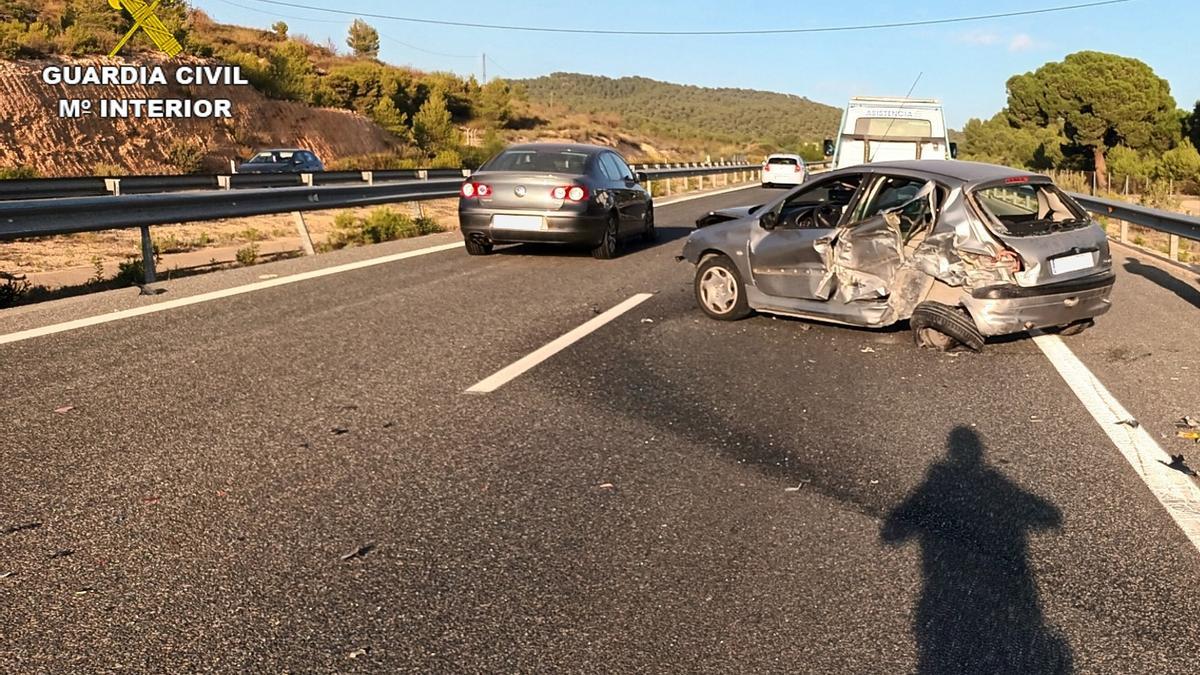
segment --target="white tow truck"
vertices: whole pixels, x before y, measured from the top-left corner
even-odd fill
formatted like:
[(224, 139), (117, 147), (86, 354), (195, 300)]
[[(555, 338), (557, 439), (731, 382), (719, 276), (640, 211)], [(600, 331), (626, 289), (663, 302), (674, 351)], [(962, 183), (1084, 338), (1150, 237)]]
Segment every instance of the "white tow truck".
[(832, 158), (833, 169), (873, 162), (924, 159), (951, 159), (957, 156), (957, 145), (949, 142), (942, 106), (939, 100), (896, 97), (852, 97), (844, 112), (838, 139), (825, 139), (825, 154)]

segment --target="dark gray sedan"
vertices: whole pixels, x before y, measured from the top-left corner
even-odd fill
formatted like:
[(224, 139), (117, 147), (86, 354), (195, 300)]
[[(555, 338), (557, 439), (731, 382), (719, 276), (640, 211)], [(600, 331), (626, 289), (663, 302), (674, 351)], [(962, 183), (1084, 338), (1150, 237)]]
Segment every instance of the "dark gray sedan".
[(488, 161), (462, 185), (458, 209), (460, 225), (468, 254), (485, 255), (491, 252), (494, 244), (548, 242), (589, 246), (595, 258), (607, 259), (617, 256), (622, 241), (635, 237), (649, 241), (655, 238), (654, 216), (651, 196), (622, 157), (609, 148), (578, 144), (537, 143), (511, 146)]
[(323, 163), (314, 153), (308, 150), (299, 148), (262, 149), (248, 160), (238, 166), (237, 172), (243, 174), (311, 173), (324, 171)]

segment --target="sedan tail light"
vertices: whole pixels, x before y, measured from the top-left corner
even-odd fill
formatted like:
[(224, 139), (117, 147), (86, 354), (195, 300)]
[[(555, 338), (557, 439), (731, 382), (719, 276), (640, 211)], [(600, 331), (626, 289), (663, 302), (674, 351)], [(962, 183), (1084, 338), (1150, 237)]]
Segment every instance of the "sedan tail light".
[(482, 198), (490, 197), (492, 194), (492, 189), (490, 185), (479, 183), (467, 182), (462, 185), (460, 192), (461, 196), (465, 198), (479, 197)]
[(566, 200), (576, 202), (582, 202), (587, 200), (589, 196), (588, 190), (582, 186), (575, 185), (573, 186), (559, 186), (552, 189), (551, 194), (552, 198), (560, 200)]

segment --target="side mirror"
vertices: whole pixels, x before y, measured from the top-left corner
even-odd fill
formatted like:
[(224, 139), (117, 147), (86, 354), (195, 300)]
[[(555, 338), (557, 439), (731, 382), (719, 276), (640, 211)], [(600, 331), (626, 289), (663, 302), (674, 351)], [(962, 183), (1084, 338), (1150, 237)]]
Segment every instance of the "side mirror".
[(832, 157), (835, 152), (835, 145), (833, 139), (825, 139), (823, 143), (823, 152), (825, 157)]
[(951, 159), (956, 159), (958, 155), (958, 144), (955, 142), (949, 142), (949, 149)]
[(759, 219), (759, 226), (766, 230), (773, 230), (777, 226), (778, 220), (778, 215), (773, 209), (762, 214)]
[(642, 171), (636, 171), (634, 174), (634, 178), (635, 182), (640, 183), (645, 183), (647, 179), (646, 173)]

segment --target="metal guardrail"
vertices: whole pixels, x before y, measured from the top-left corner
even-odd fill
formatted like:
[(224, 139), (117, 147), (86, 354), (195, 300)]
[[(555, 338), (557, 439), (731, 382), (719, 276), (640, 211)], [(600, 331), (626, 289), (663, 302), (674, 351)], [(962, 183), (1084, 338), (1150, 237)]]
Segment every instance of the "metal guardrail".
[[(128, 176), (112, 178), (24, 179), (0, 181), (0, 241), (115, 229), (140, 227), (146, 284), (155, 280), (153, 243), (148, 229), (152, 226), (271, 214), (294, 213), (306, 253), (312, 253), (312, 244), (302, 214), (307, 211), (348, 208), (456, 197), (467, 171), (459, 169), (393, 170), (276, 175), (266, 174), (236, 174), (217, 176)], [(752, 176), (758, 165), (700, 164), (670, 167), (638, 168), (647, 181), (694, 177), (702, 177), (744, 172)]]
[(1119, 239), (1122, 243), (1129, 243), (1128, 223), (1168, 234), (1168, 257), (1175, 261), (1180, 261), (1180, 239), (1200, 241), (1200, 217), (1193, 216), (1151, 208), (1118, 200), (1082, 194), (1070, 193), (1071, 197), (1092, 214), (1114, 218), (1121, 223)]
[(142, 175), (99, 177), (43, 178), (0, 180), (0, 202), (6, 201), (53, 198), (160, 193), (202, 190), (272, 188), (308, 185), (361, 184), (415, 180), (427, 178), (460, 178), (465, 175), (462, 169), (403, 169), (368, 171), (333, 171), (307, 174), (299, 173), (265, 174), (244, 173), (207, 175)]

